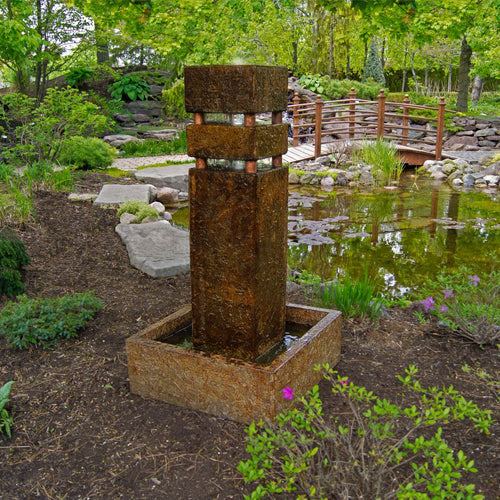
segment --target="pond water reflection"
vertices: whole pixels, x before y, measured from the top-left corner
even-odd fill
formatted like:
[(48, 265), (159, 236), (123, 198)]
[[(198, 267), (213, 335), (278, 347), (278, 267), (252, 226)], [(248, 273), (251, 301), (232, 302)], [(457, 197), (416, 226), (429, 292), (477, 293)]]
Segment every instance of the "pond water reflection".
[(366, 272), (375, 280), (380, 291), (394, 297), (401, 296), (437, 274), (444, 267), (454, 269), (465, 264), (476, 273), (489, 272), (498, 259), (500, 246), (500, 192), (455, 192), (445, 184), (436, 184), (424, 179), (419, 179), (417, 189), (410, 171), (402, 177), (399, 189), (389, 190), (381, 188), (361, 189), (338, 188), (329, 193), (309, 188), (291, 190), (289, 198), (289, 265), (291, 269), (305, 270), (318, 274), (324, 281), (340, 278), (348, 273), (354, 278), (360, 278)]

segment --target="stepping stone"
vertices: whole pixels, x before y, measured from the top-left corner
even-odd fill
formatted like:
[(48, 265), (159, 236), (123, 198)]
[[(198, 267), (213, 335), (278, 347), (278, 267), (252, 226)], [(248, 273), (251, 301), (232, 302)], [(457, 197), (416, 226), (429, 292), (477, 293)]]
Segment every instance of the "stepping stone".
[(189, 169), (195, 167), (194, 162), (189, 164), (184, 164), (156, 167), (152, 167), (139, 170), (135, 174), (136, 179), (153, 185), (158, 188), (165, 187), (170, 187), (184, 192), (188, 192), (188, 173)]
[(117, 207), (122, 203), (126, 201), (135, 200), (147, 202), (148, 204), (152, 201), (153, 197), (152, 187), (147, 185), (130, 185), (108, 184), (103, 186), (98, 196), (94, 201), (94, 205), (104, 207)]
[(188, 273), (190, 269), (189, 260), (189, 232), (173, 227), (166, 220), (148, 223), (138, 224), (119, 224), (115, 229), (126, 246), (132, 266), (153, 277), (168, 277)]

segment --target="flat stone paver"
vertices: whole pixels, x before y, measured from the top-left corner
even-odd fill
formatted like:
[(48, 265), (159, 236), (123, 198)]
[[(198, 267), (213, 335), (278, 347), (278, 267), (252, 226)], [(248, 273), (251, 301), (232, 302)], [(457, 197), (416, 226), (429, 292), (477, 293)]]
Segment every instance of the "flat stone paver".
[(167, 187), (177, 189), (184, 192), (188, 192), (188, 175), (189, 169), (195, 167), (195, 163), (184, 164), (147, 168), (140, 170), (135, 173), (135, 178), (140, 181), (151, 184), (158, 188)]
[(150, 203), (152, 199), (152, 190), (151, 186), (141, 184), (131, 185), (109, 184), (105, 184), (102, 188), (98, 196), (94, 201), (94, 205), (104, 207), (117, 207), (122, 203), (126, 201), (135, 200), (142, 201)]
[(155, 278), (174, 276), (180, 274), (188, 273), (190, 269), (189, 256), (189, 232), (173, 227), (166, 221), (158, 221), (144, 224), (119, 224), (115, 229), (126, 246), (132, 266)]

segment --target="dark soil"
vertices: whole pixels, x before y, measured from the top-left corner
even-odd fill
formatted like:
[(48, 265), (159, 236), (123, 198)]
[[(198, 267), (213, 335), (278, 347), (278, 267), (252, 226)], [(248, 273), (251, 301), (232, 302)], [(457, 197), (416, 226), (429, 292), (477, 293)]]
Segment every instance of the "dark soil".
[[(240, 498), (248, 490), (236, 468), (239, 461), (246, 458), (244, 425), (201, 413), (142, 398), (129, 392), (125, 351), (125, 339), (190, 302), (189, 275), (166, 279), (153, 279), (130, 266), (126, 250), (114, 229), (117, 223), (116, 212), (95, 208), (87, 202), (69, 202), (66, 194), (41, 192), (35, 195), (36, 221), (18, 230), (32, 260), (24, 275), (27, 295), (49, 297), (92, 290), (106, 303), (105, 307), (83, 331), (78, 339), (62, 342), (51, 350), (34, 347), (24, 351), (11, 350), (0, 340), (0, 384), (15, 380), (8, 409), (15, 418), (12, 439), (0, 434), (0, 495), (1, 499), (158, 499), (221, 499)], [(465, 364), (481, 367), (498, 380), (500, 363), (497, 349), (490, 347), (482, 349), (449, 336), (429, 324), (420, 325), (410, 311), (393, 308), (380, 321), (378, 327), (365, 327), (358, 322), (344, 322), (342, 359), (337, 368), (351, 380), (393, 401), (399, 401), (402, 387), (395, 377), (411, 364), (417, 365), (423, 385), (453, 385), (482, 408), (491, 408), (498, 419), (499, 407), (495, 395), (486, 385), (460, 369)], [(498, 499), (499, 429), (496, 424), (489, 436), (479, 435), (467, 422), (450, 426), (445, 436), (454, 450), (463, 449), (479, 471), (468, 478), (487, 499)], [(99, 174), (89, 174), (76, 186), (78, 191), (98, 191), (103, 182), (118, 182)], [(335, 409), (327, 385), (322, 383), (321, 392), (328, 409)], [(307, 301), (302, 293), (296, 292), (288, 298), (292, 301)]]

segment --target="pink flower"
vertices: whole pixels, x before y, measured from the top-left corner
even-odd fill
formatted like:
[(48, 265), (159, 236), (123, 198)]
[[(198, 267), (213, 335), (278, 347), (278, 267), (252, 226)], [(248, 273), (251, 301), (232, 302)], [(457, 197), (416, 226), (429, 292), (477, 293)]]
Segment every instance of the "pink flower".
[(432, 296), (428, 297), (421, 303), (425, 306), (425, 310), (428, 311), (432, 309), (435, 309), (434, 304), (435, 302)]
[(444, 295), (444, 299), (447, 299), (451, 297), (454, 297), (453, 290), (442, 290), (442, 291)]
[(442, 306), (441, 306), (439, 310), (441, 311), (439, 312), (445, 313), (448, 309), (448, 307), (444, 305)]
[(293, 400), (293, 389), (289, 387), (285, 387), (284, 389), (283, 387), (283, 395), (284, 399), (288, 399)]
[(346, 380), (341, 380), (340, 383), (343, 387), (344, 386), (348, 385), (349, 381), (348, 379), (344, 379)]
[(471, 281), (474, 286), (477, 286), (480, 279), (477, 275), (473, 275), (475, 276), (470, 276), (468, 277)]

